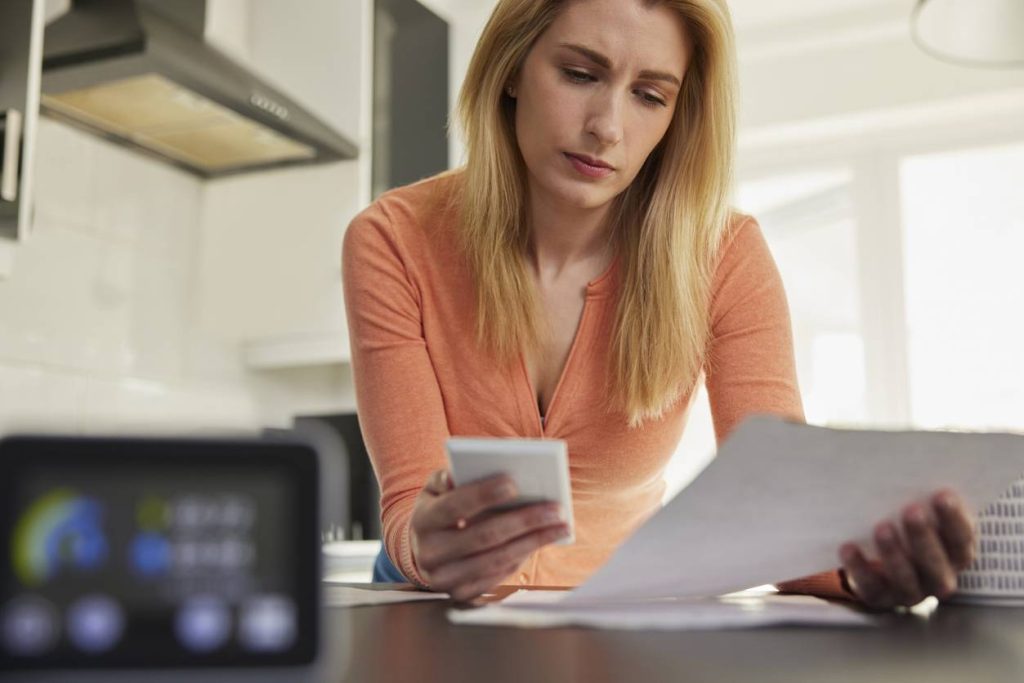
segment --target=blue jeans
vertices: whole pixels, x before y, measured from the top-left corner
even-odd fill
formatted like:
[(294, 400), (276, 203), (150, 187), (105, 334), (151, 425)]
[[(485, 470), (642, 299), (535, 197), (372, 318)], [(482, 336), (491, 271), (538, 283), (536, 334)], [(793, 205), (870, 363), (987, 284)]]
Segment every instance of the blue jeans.
[(375, 583), (381, 582), (402, 583), (408, 583), (408, 580), (391, 561), (382, 545), (373, 567), (372, 581)]

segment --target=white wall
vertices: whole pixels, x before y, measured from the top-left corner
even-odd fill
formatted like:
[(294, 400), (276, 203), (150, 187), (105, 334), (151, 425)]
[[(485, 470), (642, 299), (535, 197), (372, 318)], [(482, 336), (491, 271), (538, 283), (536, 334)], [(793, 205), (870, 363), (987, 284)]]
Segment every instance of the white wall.
[(245, 429), (256, 425), (256, 409), (231, 355), (218, 358), (215, 374), (202, 359), (206, 341), (195, 332), (193, 316), (195, 251), (202, 198), (202, 183), (181, 172), (45, 118), (39, 128), (36, 165), (37, 191), (33, 235), (17, 249), (13, 276), (0, 284), (0, 433), (28, 429), (54, 431)]
[[(372, 0), (304, 0), (302, 12), (276, 0), (251, 0), (245, 4), (245, 39), (217, 35), (218, 23), (211, 20), (208, 29), (217, 44), (232, 45), (236, 55), (356, 143), (361, 155), (353, 161), (259, 173), (205, 183), (196, 271), (198, 294), (194, 303), (198, 328), (217, 343), (213, 348), (230, 349), (235, 356), (245, 344), (294, 339), (323, 340), (340, 348), (348, 342), (340, 277), (340, 256), (343, 233), (351, 219), (370, 199), (372, 31)], [(348, 366), (335, 364), (247, 373), (263, 425), (285, 426), (295, 414), (354, 410), (355, 404)], [(220, 13), (232, 14), (241, 0), (220, 0)], [(228, 31), (241, 22), (222, 20), (220, 26)]]

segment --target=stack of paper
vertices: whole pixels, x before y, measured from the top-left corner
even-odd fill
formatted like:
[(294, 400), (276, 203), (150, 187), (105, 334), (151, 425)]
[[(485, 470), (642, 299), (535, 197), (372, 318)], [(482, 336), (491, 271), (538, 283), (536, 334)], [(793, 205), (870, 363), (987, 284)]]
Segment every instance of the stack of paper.
[(404, 587), (391, 590), (366, 587), (362, 588), (350, 585), (336, 585), (326, 582), (323, 589), (325, 605), (332, 607), (350, 607), (437, 600), (446, 600), (448, 596), (442, 593), (426, 592)]
[(754, 596), (725, 596), (717, 598), (666, 599), (603, 603), (598, 601), (568, 605), (562, 598), (564, 592), (520, 591), (500, 603), (477, 609), (448, 611), (452, 623), (460, 624), (544, 628), (570, 626), (633, 630), (653, 630), (722, 629), (784, 624), (811, 624), (837, 626), (865, 626), (873, 624), (870, 617), (846, 607), (808, 596), (776, 595)]
[[(957, 490), (974, 510), (984, 509), (1024, 473), (1024, 435), (933, 432), (892, 432), (830, 429), (791, 423), (768, 417), (750, 418), (737, 429), (705, 471), (638, 530), (588, 582), (558, 599), (558, 604), (489, 606), (468, 614), (451, 614), (457, 622), (522, 624), (552, 618), (574, 608), (577, 613), (614, 608), (618, 617), (601, 616), (600, 624), (628, 626), (636, 616), (654, 610), (690, 609), (693, 604), (682, 599), (723, 595), (752, 586), (779, 582), (837, 568), (839, 547), (850, 539), (873, 549), (870, 536), (873, 526), (884, 517), (896, 518), (905, 505), (947, 486)], [(833, 617), (819, 609), (806, 612), (807, 623), (829, 622)], [(715, 603), (717, 615), (706, 624), (715, 626), (726, 610), (736, 613), (735, 605)], [(677, 601), (653, 608), (645, 600), (673, 598)], [(794, 602), (781, 595), (764, 609)], [(747, 625), (765, 623), (751, 612)], [(700, 624), (700, 619), (679, 619), (690, 627)], [(744, 622), (730, 616), (730, 626)]]

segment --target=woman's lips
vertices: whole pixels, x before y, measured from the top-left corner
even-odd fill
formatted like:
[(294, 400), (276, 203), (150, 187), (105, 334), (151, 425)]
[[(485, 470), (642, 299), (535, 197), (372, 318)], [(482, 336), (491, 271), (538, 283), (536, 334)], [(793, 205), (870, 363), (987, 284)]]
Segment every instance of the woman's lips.
[(602, 178), (611, 174), (615, 170), (606, 166), (593, 165), (582, 158), (569, 153), (564, 153), (565, 157), (569, 160), (572, 165), (580, 174), (593, 178)]

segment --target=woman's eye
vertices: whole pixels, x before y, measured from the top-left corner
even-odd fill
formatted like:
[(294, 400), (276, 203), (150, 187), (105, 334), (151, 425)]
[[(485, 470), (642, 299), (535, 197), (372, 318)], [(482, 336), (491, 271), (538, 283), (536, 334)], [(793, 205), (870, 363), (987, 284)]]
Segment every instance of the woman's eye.
[(647, 92), (639, 91), (638, 93), (646, 106), (666, 106), (666, 102), (660, 98)]
[[(596, 77), (586, 72), (571, 68), (562, 68), (563, 75), (571, 82), (581, 84), (598, 81)], [(642, 103), (646, 106), (653, 107), (663, 107), (668, 104), (661, 98), (649, 92), (637, 89), (636, 93), (640, 98)]]
[(596, 80), (593, 76), (588, 73), (568, 68), (563, 68), (562, 70), (567, 79), (576, 83), (584, 83)]

